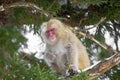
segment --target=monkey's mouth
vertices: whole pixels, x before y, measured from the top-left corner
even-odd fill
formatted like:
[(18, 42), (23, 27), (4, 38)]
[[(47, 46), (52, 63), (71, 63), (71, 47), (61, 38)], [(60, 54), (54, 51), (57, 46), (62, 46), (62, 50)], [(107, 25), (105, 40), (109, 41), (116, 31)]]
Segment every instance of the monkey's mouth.
[(49, 37), (50, 41), (54, 42), (56, 39), (56, 37), (55, 36), (51, 36)]

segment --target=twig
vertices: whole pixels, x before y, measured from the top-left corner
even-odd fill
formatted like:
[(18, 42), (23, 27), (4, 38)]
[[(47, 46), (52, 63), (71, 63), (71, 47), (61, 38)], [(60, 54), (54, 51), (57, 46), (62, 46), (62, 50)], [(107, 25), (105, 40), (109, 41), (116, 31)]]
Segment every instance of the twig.
[(77, 30), (82, 31), (86, 31), (94, 28), (97, 27), (105, 21), (106, 17), (102, 17), (98, 23), (89, 28), (83, 29), (82, 30), (79, 26), (75, 28), (77, 28)]
[(114, 50), (110, 47), (106, 45), (101, 43), (92, 36), (90, 35), (79, 31), (78, 34), (79, 34), (85, 37), (90, 39), (99, 45), (106, 50), (110, 50), (110, 52), (114, 52), (116, 53), (118, 52)]
[(99, 25), (105, 21), (106, 17), (102, 17), (99, 22), (92, 27), (85, 29), (84, 31), (91, 29), (92, 29), (99, 26)]
[(102, 23), (105, 21), (106, 17), (102, 17), (100, 21), (92, 27), (90, 28), (88, 28), (84, 30), (82, 30), (77, 27), (74, 29), (72, 27), (71, 31), (72, 29), (75, 33), (76, 32), (81, 35), (85, 37), (90, 39), (99, 45), (106, 50), (110, 50), (108, 51), (113, 52), (117, 53), (117, 51), (113, 50), (111, 47), (101, 43), (92, 36), (88, 34), (81, 32), (84, 31), (91, 29), (95, 27), (97, 27)]

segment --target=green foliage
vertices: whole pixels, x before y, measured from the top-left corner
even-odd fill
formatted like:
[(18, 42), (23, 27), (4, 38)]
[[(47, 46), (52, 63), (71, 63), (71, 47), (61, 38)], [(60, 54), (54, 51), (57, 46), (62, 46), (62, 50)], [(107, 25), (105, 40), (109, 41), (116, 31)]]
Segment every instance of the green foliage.
[(104, 59), (110, 57), (110, 53), (107, 51), (103, 49), (102, 49), (98, 56), (99, 60), (103, 60)]
[[(28, 62), (24, 62), (26, 61), (20, 59), (18, 55), (14, 54), (15, 55), (11, 57), (13, 58), (8, 61), (10, 62), (7, 62), (4, 66), (4, 70), (3, 68), (2, 70), (0, 66), (0, 76), (1, 78), (2, 76), (3, 80), (48, 80), (50, 79), (55, 80), (57, 79), (57, 75), (53, 74), (51, 74), (49, 69), (45, 66), (42, 68), (41, 65), (42, 67), (42, 62), (41, 64), (36, 62), (34, 62), (35, 64), (36, 65), (28, 64)], [(0, 58), (0, 61), (4, 59)], [(0, 64), (1, 65), (2, 65), (1, 61)]]
[(88, 75), (86, 72), (81, 72), (81, 73), (73, 76), (67, 79), (70, 80), (89, 80)]
[[(120, 78), (119, 73), (120, 75), (120, 68), (119, 70), (120, 66), (119, 64), (118, 66), (117, 66), (112, 69), (114, 69), (114, 73), (115, 74), (111, 75), (108, 73), (110, 77), (111, 80), (119, 80)], [(108, 70), (108, 72), (109, 72), (109, 71)]]
[(73, 0), (74, 3), (78, 3), (78, 2), (82, 3), (86, 3), (95, 5), (99, 5), (105, 3), (109, 2), (107, 1), (109, 0)]
[(12, 53), (16, 52), (21, 45), (22, 44), (24, 43), (25, 39), (18, 28), (15, 26), (0, 26), (0, 46), (1, 50), (2, 48), (6, 50), (7, 52)]

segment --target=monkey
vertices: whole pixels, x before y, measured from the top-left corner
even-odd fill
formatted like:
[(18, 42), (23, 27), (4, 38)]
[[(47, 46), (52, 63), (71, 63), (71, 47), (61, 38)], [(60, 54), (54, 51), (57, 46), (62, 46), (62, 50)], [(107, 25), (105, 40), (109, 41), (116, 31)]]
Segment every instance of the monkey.
[(76, 73), (80, 72), (80, 69), (84, 69), (90, 66), (90, 61), (88, 55), (88, 54), (85, 47), (84, 47), (82, 43), (77, 37), (69, 28), (69, 26), (61, 22), (60, 20), (56, 19), (50, 19), (49, 21), (45, 22), (41, 25), (41, 36), (43, 39), (43, 40), (46, 44), (46, 48), (44, 54), (44, 58), (43, 58), (46, 63), (51, 69), (54, 73), (55, 72), (59, 73), (64, 76), (70, 75), (69, 72), (69, 70), (71, 70)]

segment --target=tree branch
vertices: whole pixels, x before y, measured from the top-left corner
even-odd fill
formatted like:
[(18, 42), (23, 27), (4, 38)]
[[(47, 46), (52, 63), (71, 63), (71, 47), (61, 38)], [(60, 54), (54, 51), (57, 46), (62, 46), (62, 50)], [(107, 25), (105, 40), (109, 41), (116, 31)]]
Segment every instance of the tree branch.
[(114, 50), (109, 46), (108, 46), (105, 44), (103, 44), (101, 43), (92, 36), (88, 34), (81, 32), (84, 31), (91, 29), (95, 27), (97, 27), (102, 23), (105, 21), (106, 17), (102, 17), (99, 22), (92, 27), (90, 28), (88, 28), (84, 30), (79, 29), (78, 27), (74, 29), (73, 28), (70, 30), (74, 30), (73, 31), (78, 33), (78, 34), (90, 39), (99, 45), (106, 50), (107, 50), (112, 53), (112, 52), (116, 53), (118, 52)]
[(73, 32), (78, 33), (78, 34), (90, 39), (91, 40), (93, 41), (106, 50), (108, 50), (111, 54), (112, 52), (116, 53), (118, 52), (114, 50), (109, 46), (105, 44), (100, 43), (99, 41), (95, 39), (92, 35), (87, 34), (81, 31), (83, 31), (88, 30), (98, 26), (102, 23), (103, 23), (104, 20), (105, 22), (106, 17), (102, 17), (99, 22), (92, 27), (90, 28), (88, 28), (84, 30), (82, 30), (77, 27), (76, 26), (74, 30), (71, 26), (70, 28)]
[(88, 28), (84, 30), (81, 31), (84, 31), (89, 30), (99, 26), (99, 25), (105, 21), (106, 17), (102, 17), (99, 22), (92, 27)]
[(101, 43), (92, 36), (90, 35), (79, 31), (78, 34), (79, 34), (85, 37), (90, 39), (99, 45), (106, 50), (110, 50), (108, 51), (113, 52), (117, 53), (118, 52), (114, 50), (110, 47), (106, 45)]
[(41, 8), (40, 8), (34, 4), (33, 3), (25, 2), (17, 2), (6, 6), (1, 5), (0, 7), (0, 11), (2, 11), (6, 10), (10, 8), (19, 7), (24, 7), (28, 8), (28, 7), (38, 10), (38, 12), (42, 13), (43, 14), (47, 17), (51, 16)]
[(120, 62), (120, 52), (116, 54), (109, 58), (108, 58), (103, 61), (99, 62), (96, 64), (92, 66), (87, 69), (86, 69), (82, 71), (87, 71), (89, 75), (89, 78), (92, 79), (97, 77), (104, 73), (113, 67), (119, 64)]

